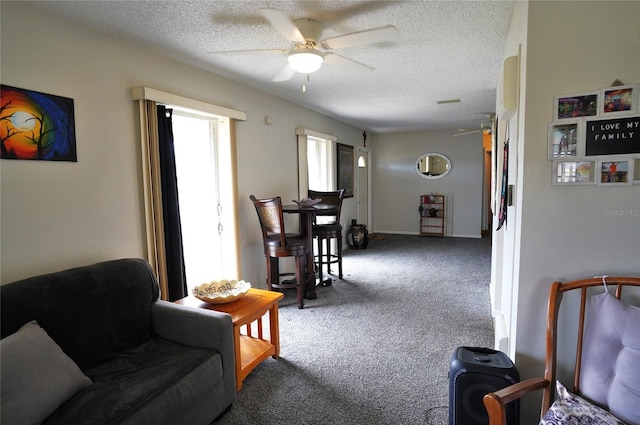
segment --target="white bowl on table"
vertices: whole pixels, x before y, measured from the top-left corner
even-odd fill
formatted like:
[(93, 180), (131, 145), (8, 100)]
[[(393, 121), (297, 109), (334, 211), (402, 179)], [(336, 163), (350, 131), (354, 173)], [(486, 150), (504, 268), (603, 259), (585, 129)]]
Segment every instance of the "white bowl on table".
[(227, 279), (202, 284), (191, 289), (194, 296), (202, 301), (213, 304), (220, 304), (234, 301), (245, 295), (251, 287), (250, 283), (243, 280), (225, 280)]
[(298, 201), (299, 200), (292, 200), (301, 207), (306, 208), (310, 207), (317, 204), (321, 202), (322, 200), (321, 198), (317, 198), (313, 199), (309, 198), (305, 198)]

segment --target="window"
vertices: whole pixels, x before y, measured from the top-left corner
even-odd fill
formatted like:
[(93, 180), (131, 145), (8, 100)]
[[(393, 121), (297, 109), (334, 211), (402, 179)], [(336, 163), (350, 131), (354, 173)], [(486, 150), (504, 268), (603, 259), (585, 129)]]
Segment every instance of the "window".
[[(336, 164), (335, 157), (336, 137), (330, 136), (304, 129), (297, 129), (298, 139), (299, 161), (298, 167), (299, 169), (299, 199), (308, 197), (308, 190), (327, 191), (335, 190), (336, 186)], [(320, 223), (331, 221), (331, 217), (317, 217), (317, 222)]]
[(189, 287), (214, 280), (236, 278), (237, 270), (237, 263), (234, 250), (222, 249), (233, 242), (233, 218), (232, 209), (228, 207), (232, 204), (231, 191), (225, 189), (232, 185), (229, 150), (221, 147), (228, 143), (220, 134), (221, 120), (184, 112), (177, 109), (173, 115), (173, 127), (179, 202), (187, 283)]
[(325, 139), (311, 136), (307, 138), (307, 155), (308, 177), (308, 189), (322, 191), (329, 191), (334, 187), (333, 182), (334, 170), (333, 170), (330, 152), (332, 151), (332, 142)]
[[(235, 137), (234, 129), (236, 121), (246, 121), (246, 113), (221, 106), (188, 98), (147, 87), (142, 86), (131, 89), (131, 98), (138, 102), (140, 118), (140, 138), (142, 157), (142, 175), (145, 217), (145, 232), (147, 249), (146, 258), (158, 279), (162, 300), (170, 299), (170, 287), (177, 293), (183, 292), (181, 287), (183, 282), (173, 284), (169, 281), (162, 204), (162, 188), (157, 115), (157, 104), (163, 104), (177, 111), (185, 112), (187, 116), (215, 123), (215, 131), (209, 128), (209, 141), (214, 133), (218, 145), (208, 147), (208, 151), (218, 155), (214, 164), (218, 167), (215, 184), (218, 191), (216, 196), (222, 208), (215, 211), (223, 229), (221, 243), (225, 245), (220, 258), (223, 267), (222, 272), (226, 274), (225, 278), (238, 278), (241, 272), (241, 256), (239, 251), (237, 219), (237, 203)], [(212, 275), (205, 280), (215, 280), (217, 275)], [(208, 257), (207, 261), (215, 261)]]
[(336, 137), (304, 129), (298, 129), (298, 160), (299, 182), (299, 197), (304, 198), (308, 196), (308, 189), (323, 191), (335, 190), (336, 167), (335, 162), (335, 153)]

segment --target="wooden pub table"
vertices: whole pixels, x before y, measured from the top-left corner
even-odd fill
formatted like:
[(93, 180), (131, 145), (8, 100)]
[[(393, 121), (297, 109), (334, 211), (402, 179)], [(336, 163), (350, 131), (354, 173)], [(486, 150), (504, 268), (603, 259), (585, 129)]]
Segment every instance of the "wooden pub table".
[(316, 215), (332, 215), (338, 212), (336, 205), (319, 204), (309, 207), (304, 207), (296, 204), (290, 205), (283, 205), (282, 209), (284, 213), (300, 214), (300, 233), (307, 241), (306, 277), (307, 279), (305, 291), (305, 297), (308, 299), (317, 299), (316, 288), (316, 280), (313, 245), (313, 223)]
[[(227, 313), (231, 316), (233, 324), (236, 382), (237, 391), (241, 390), (245, 378), (255, 367), (268, 357), (278, 358), (280, 354), (278, 311), (278, 301), (284, 297), (283, 293), (251, 288), (243, 297), (229, 303), (219, 304), (212, 304), (204, 302), (191, 295), (174, 302), (183, 305)], [(268, 328), (268, 335), (263, 328), (263, 322), (266, 318), (267, 312), (269, 317)]]

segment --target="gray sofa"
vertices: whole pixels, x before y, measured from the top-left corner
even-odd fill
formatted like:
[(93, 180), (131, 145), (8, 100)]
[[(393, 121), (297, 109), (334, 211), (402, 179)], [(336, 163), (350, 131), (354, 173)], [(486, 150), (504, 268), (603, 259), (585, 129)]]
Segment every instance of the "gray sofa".
[(60, 424), (203, 425), (210, 423), (230, 407), (236, 397), (232, 324), (230, 315), (182, 306), (160, 300), (158, 284), (148, 263), (139, 259), (119, 259), (34, 277), (0, 286), (2, 379), (2, 421), (3, 425), (39, 423), (46, 425)]

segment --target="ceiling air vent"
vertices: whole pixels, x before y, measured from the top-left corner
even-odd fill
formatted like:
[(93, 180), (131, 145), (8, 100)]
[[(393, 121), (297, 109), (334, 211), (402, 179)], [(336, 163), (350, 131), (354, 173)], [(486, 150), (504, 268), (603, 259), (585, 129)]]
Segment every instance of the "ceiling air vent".
[(443, 100), (437, 101), (437, 104), (441, 105), (444, 104), (459, 103), (462, 101), (459, 99), (450, 99), (448, 100)]

